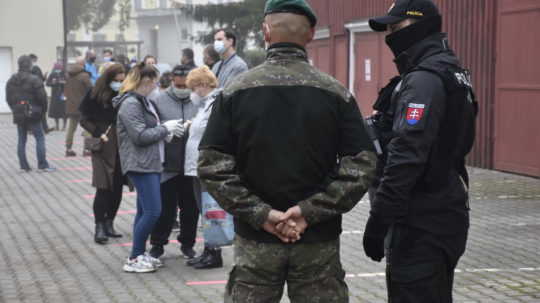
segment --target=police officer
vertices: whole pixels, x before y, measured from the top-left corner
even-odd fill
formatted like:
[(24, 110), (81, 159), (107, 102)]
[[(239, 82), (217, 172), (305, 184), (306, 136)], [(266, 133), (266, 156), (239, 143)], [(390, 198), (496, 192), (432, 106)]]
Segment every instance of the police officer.
[(374, 174), (376, 157), (354, 98), (338, 81), (309, 65), (305, 47), (313, 38), (317, 19), (308, 4), (302, 0), (270, 0), (266, 2), (263, 28), (265, 40), (269, 46), (265, 63), (241, 75), (225, 88), (215, 101), (205, 134), (200, 145), (199, 177), (208, 190), (225, 210), (234, 215), (237, 236), (235, 240), (235, 265), (230, 274), (224, 302), (261, 303), (280, 302), (284, 284), (288, 283), (288, 294), (291, 302), (348, 302), (348, 291), (340, 261), (339, 242), (342, 214), (352, 209), (367, 190)]
[(465, 157), (470, 150), (474, 140), (477, 107), (467, 71), (462, 69), (457, 58), (448, 45), (446, 34), (441, 33), (442, 18), (436, 6), (429, 0), (397, 0), (389, 11), (388, 15), (371, 19), (369, 23), (374, 31), (388, 31), (386, 42), (394, 54), (400, 76), (396, 78), (382, 91), (374, 107), (377, 112), (372, 118), (383, 147), (383, 153), (379, 159), (371, 212), (365, 231), (363, 244), (366, 254), (375, 261), (380, 261), (386, 255), (388, 296), (391, 303), (452, 302), (453, 273), (460, 256), (464, 253), (469, 225), (468, 188), (468, 177), (465, 165)]

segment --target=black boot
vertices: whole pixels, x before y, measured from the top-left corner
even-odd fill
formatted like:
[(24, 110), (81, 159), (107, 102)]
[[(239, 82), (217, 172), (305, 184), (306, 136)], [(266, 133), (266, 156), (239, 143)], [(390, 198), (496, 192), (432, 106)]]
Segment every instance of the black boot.
[(197, 257), (191, 259), (186, 262), (186, 265), (190, 266), (194, 266), (196, 264), (200, 262), (207, 257), (210, 252), (210, 250), (206, 247), (205, 246), (203, 253)]
[(107, 236), (110, 237), (114, 238), (118, 238), (122, 237), (122, 235), (117, 233), (114, 228), (113, 221), (111, 220), (106, 220), (105, 225), (105, 231)]
[(219, 268), (223, 267), (222, 254), (221, 249), (211, 249), (208, 251), (210, 251), (207, 257), (203, 259), (198, 263), (192, 266), (196, 269), (208, 269)]
[(94, 239), (96, 243), (101, 244), (105, 244), (108, 242), (108, 238), (106, 234), (106, 232), (105, 223), (101, 222), (97, 222), (95, 228), (95, 235)]

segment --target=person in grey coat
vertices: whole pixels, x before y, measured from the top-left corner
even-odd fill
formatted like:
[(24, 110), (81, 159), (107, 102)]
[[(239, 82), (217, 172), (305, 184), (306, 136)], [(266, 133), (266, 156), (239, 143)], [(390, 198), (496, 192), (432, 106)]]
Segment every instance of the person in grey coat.
[(237, 38), (232, 32), (223, 30), (218, 30), (215, 34), (214, 48), (221, 58), (222, 59), (212, 67), (212, 71), (216, 76), (218, 80), (218, 87), (223, 88), (240, 74), (247, 71), (248, 67), (246, 63), (236, 52), (236, 46)]
[[(153, 258), (158, 258), (164, 254), (164, 246), (168, 243), (171, 232), (180, 207), (180, 232), (177, 239), (181, 245), (180, 249), (183, 257), (190, 259), (196, 254), (193, 248), (195, 244), (199, 212), (194, 195), (193, 184), (193, 177), (184, 175), (184, 156), (187, 137), (183, 137), (175, 138), (170, 142), (165, 144), (165, 155), (164, 170), (161, 177), (162, 213), (153, 230), (150, 242), (153, 246), (149, 253)], [(170, 120), (181, 119), (185, 125), (196, 115), (199, 106), (190, 100), (191, 90), (186, 87), (186, 78), (192, 67), (184, 65), (177, 65), (172, 72), (172, 85), (166, 90), (161, 92), (157, 98), (156, 103), (161, 119), (165, 121)]]
[(122, 174), (127, 175), (136, 188), (137, 194), (137, 213), (135, 219), (133, 233), (133, 244), (131, 254), (124, 264), (123, 271), (139, 273), (154, 271), (162, 265), (160, 261), (145, 253), (145, 244), (153, 228), (161, 213), (160, 179), (164, 160), (164, 140), (171, 140), (174, 135), (182, 136), (184, 131), (180, 120), (173, 120), (162, 123), (157, 112), (156, 106), (147, 97), (156, 87), (158, 72), (154, 67), (145, 65), (141, 63), (132, 69), (123, 83), (120, 91), (121, 95), (113, 100), (114, 107), (118, 109), (117, 126), (117, 133)]

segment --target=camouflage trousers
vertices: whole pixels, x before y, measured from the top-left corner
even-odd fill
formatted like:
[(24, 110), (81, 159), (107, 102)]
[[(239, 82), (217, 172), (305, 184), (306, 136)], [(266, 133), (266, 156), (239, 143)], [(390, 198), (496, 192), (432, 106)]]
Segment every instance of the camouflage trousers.
[(280, 302), (286, 282), (287, 290), (291, 303), (345, 303), (349, 302), (348, 288), (344, 280), (345, 276), (340, 260), (339, 239), (330, 242), (301, 244), (261, 243), (241, 238), (237, 235), (235, 241), (235, 265), (230, 273), (225, 296), (225, 303), (269, 303)]

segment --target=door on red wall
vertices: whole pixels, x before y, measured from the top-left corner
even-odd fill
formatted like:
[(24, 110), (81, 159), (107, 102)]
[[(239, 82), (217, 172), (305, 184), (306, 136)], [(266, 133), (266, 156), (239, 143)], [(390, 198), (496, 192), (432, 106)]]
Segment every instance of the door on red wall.
[(540, 133), (537, 128), (540, 115), (540, 60), (537, 55), (540, 48), (540, 40), (537, 30), (532, 30), (540, 27), (540, 0), (499, 0), (498, 25), (496, 93), (495, 110), (495, 129), (494, 164), (496, 169), (521, 173), (540, 177)]
[(356, 34), (354, 47), (355, 57), (355, 70), (354, 89), (355, 95), (361, 111), (364, 116), (372, 114), (372, 106), (377, 98), (379, 90), (386, 85), (390, 78), (398, 74), (393, 62), (393, 57), (390, 51), (384, 42), (384, 35), (380, 33), (368, 32)]
[(314, 66), (315, 66), (322, 71), (326, 73), (330, 74), (330, 54), (329, 39), (324, 39), (320, 40), (316, 40), (309, 44), (308, 51), (308, 55)]

